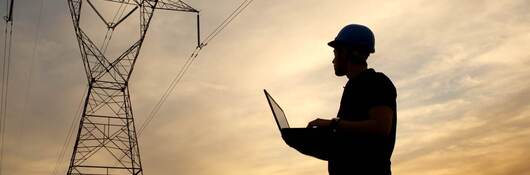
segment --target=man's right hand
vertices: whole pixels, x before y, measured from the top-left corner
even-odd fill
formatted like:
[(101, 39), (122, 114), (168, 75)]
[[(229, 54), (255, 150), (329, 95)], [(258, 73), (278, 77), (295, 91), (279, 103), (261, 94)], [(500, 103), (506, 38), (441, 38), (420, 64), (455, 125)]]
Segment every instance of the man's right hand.
[(308, 123), (307, 128), (322, 128), (329, 127), (332, 122), (333, 121), (326, 119), (322, 119), (318, 118)]

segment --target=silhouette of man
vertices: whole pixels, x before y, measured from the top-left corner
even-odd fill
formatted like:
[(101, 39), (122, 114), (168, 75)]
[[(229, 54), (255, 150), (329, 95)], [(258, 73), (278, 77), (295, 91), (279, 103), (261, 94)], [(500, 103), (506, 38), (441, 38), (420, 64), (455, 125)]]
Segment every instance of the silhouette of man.
[(334, 40), (328, 43), (334, 50), (334, 58), (332, 62), (337, 76), (345, 76), (349, 79), (344, 89), (337, 117), (331, 120), (317, 119), (310, 122), (307, 128), (329, 128), (332, 132), (329, 146), (326, 151), (327, 157), (317, 157), (328, 161), (328, 170), (330, 175), (351, 175), (355, 174), (364, 175), (391, 175), (391, 157), (394, 147), (396, 135), (396, 102), (397, 92), (392, 82), (386, 75), (368, 67), (366, 62), (370, 54), (375, 52), (374, 45), (374, 36), (371, 30), (363, 25), (351, 24), (342, 29)]

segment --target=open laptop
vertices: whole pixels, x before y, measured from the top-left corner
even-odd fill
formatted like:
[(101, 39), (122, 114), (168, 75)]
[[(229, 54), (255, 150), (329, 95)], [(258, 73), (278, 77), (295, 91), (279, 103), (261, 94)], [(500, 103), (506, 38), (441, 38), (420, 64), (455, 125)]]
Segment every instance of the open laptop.
[(282, 129), (290, 128), (287, 119), (283, 110), (278, 104), (267, 91), (268, 90), (264, 90), (264, 92), (268, 102), (271, 109), (276, 122), (281, 132)]
[(328, 142), (330, 131), (329, 133), (329, 129), (323, 128), (292, 128), (290, 127), (285, 114), (283, 110), (279, 105), (265, 89), (264, 92), (276, 122), (279, 128), (282, 137), (285, 142), (290, 146), (302, 153), (308, 155), (323, 159), (328, 156), (323, 154), (321, 150), (327, 149), (326, 146)]

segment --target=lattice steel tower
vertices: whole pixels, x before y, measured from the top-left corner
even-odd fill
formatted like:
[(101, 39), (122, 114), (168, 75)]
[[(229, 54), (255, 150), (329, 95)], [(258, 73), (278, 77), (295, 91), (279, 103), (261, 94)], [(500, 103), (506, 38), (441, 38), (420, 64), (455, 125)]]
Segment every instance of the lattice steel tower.
[[(88, 81), (88, 90), (71, 159), (67, 174), (130, 174), (134, 175), (143, 174), (137, 137), (131, 104), (128, 84), (155, 9), (189, 12), (199, 13), (197, 10), (181, 1), (163, 0), (67, 0)], [(139, 27), (132, 30), (128, 27), (122, 28), (128, 32), (133, 31), (138, 32), (140, 36), (126, 36), (129, 38), (136, 37), (121, 50), (111, 53), (107, 53), (114, 32), (118, 32), (117, 27), (125, 23), (134, 24)], [(81, 25), (83, 20), (91, 16), (103, 25), (102, 30), (107, 32), (103, 39), (99, 38), (99, 44), (89, 33), (95, 26), (91, 24)], [(109, 18), (105, 16), (107, 11), (114, 11), (113, 17)], [(132, 15), (140, 18), (139, 24), (131, 20)]]

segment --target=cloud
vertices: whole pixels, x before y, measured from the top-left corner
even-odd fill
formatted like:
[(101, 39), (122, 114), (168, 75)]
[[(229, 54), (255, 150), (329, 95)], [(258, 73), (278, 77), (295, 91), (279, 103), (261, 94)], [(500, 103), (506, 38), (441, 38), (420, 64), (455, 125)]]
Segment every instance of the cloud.
[[(145, 174), (209, 174), (221, 172), (225, 174), (321, 174), (326, 172), (326, 162), (303, 156), (282, 142), (261, 90), (267, 88), (284, 108), (292, 126), (301, 127), (316, 117), (332, 118), (336, 113), (345, 79), (334, 77), (331, 65), (332, 51), (324, 44), (333, 38), (341, 27), (349, 23), (361, 23), (370, 26), (376, 34), (376, 52), (369, 60), (371, 66), (391, 77), (398, 89), (398, 139), (393, 158), (393, 171), (397, 174), (523, 174), (529, 171), (526, 165), (529, 141), (530, 110), (527, 103), (530, 81), (530, 58), (526, 48), (530, 43), (530, 25), (529, 2), (522, 0), (501, 2), (476, 0), (461, 2), (416, 0), (396, 2), (375, 1), (371, 2), (341, 1), (327, 2), (310, 0), (301, 2), (256, 1), (202, 51), (198, 59), (139, 139)], [(39, 5), (22, 0), (16, 8), (15, 39), (9, 113), (3, 170), (7, 174), (50, 174), (74, 116), (86, 82), (65, 1), (52, 1), (44, 3), (39, 39), (28, 96), (29, 103), (25, 104), (30, 66), (35, 35), (34, 27)], [(160, 11), (155, 15), (131, 81), (132, 99), (137, 127), (142, 123), (196, 44), (195, 19), (193, 15)], [(217, 26), (240, 2), (236, 1), (211, 2), (196, 1), (189, 3), (201, 11), (203, 36)], [(66, 170), (73, 143), (68, 143), (66, 159), (60, 162), (59, 173)], [(111, 43), (126, 41), (127, 31), (120, 37)]]

